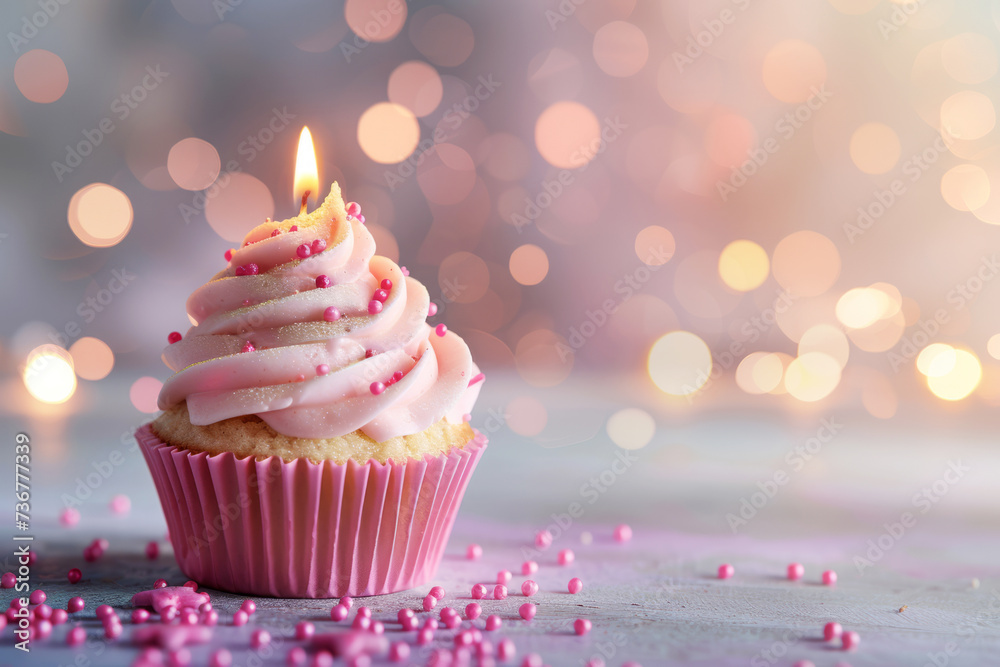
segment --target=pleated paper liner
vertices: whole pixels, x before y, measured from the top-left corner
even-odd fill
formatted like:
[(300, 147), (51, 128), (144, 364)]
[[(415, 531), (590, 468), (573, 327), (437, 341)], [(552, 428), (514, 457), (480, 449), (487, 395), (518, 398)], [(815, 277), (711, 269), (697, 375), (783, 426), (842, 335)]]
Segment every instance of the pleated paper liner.
[(231, 453), (208, 455), (169, 445), (158, 439), (147, 424), (135, 433), (151, 471), (167, 521), (175, 556), (184, 574), (204, 586), (247, 595), (301, 598), (323, 598), (385, 594), (416, 587), (428, 582), (437, 570), (467, 485), (488, 441), (479, 431), (471, 442), (452, 448), (449, 453), (416, 460), (340, 464), (324, 461), (240, 458)]

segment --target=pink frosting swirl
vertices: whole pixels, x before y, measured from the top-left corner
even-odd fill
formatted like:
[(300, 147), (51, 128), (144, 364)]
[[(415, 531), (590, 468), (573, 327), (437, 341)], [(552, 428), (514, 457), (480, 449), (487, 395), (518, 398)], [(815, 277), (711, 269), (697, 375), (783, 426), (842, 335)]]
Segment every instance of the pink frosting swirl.
[[(385, 257), (375, 256), (374, 238), (355, 217), (348, 216), (336, 182), (324, 203), (311, 213), (280, 222), (267, 222), (250, 231), (226, 268), (189, 296), (186, 309), (193, 325), (181, 340), (166, 347), (162, 359), (175, 374), (162, 386), (158, 406), (165, 411), (185, 399), (192, 424), (203, 425), (254, 413), (283, 435), (305, 438), (333, 438), (359, 429), (378, 442), (422, 431), (443, 418), (458, 423), (472, 408), (481, 386), (481, 375), (464, 341), (451, 331), (440, 337), (426, 322), (430, 300), (426, 288)], [(369, 303), (386, 278), (392, 286), (380, 312), (369, 314)], [(320, 239), (326, 242), (325, 249), (302, 259), (297, 250)], [(339, 320), (326, 321), (323, 314), (332, 306), (340, 312)], [(237, 268), (256, 265), (255, 275), (237, 275)], [(330, 287), (317, 287), (318, 276), (328, 276)], [(370, 386), (379, 381), (386, 387), (376, 395)]]

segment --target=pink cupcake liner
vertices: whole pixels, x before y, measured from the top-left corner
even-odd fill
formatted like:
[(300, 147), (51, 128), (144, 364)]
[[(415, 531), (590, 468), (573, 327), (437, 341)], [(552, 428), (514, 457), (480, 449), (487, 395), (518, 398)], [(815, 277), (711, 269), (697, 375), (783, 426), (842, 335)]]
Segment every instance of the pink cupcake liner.
[(238, 458), (232, 452), (208, 456), (161, 442), (146, 424), (135, 433), (151, 472), (164, 510), (176, 558), (185, 575), (205, 586), (248, 595), (303, 598), (323, 598), (385, 594), (420, 586), (435, 575), (467, 484), (486, 446), (486, 437), (477, 432), (474, 440), (445, 454), (416, 460), (338, 464), (326, 461)]

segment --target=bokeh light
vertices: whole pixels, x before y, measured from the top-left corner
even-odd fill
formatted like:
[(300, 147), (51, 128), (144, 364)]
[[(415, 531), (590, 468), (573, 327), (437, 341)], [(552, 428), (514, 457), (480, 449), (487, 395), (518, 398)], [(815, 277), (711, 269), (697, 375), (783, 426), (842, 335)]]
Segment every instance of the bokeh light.
[(845, 368), (849, 359), (850, 347), (848, 337), (839, 329), (831, 325), (819, 324), (807, 329), (798, 342), (798, 356), (801, 357), (810, 352), (821, 352), (837, 361), (841, 369)]
[(419, 52), (435, 65), (446, 67), (456, 67), (466, 61), (473, 51), (475, 40), (472, 28), (467, 22), (456, 16), (442, 11), (440, 7), (430, 6), (416, 12), (410, 24), (409, 34), (412, 42)]
[(991, 193), (991, 186), (989, 176), (983, 168), (974, 164), (962, 164), (953, 167), (943, 174), (941, 178), (941, 192), (942, 196), (949, 206), (959, 211), (970, 211), (981, 208), (989, 201)]
[(440, 263), (438, 273), (438, 283), (444, 297), (447, 301), (462, 303), (471, 303), (476, 301), (484, 295), (490, 286), (490, 273), (486, 264), (478, 255), (465, 251), (459, 251), (448, 256)]
[(996, 114), (994, 106), (989, 97), (977, 91), (963, 91), (949, 97), (941, 104), (941, 125), (943, 132), (957, 139), (968, 140), (975, 140), (984, 137), (994, 129), (996, 122)]
[(646, 37), (640, 28), (626, 21), (613, 21), (602, 26), (594, 35), (593, 48), (594, 58), (601, 70), (613, 77), (629, 77), (639, 72), (646, 64), (649, 54), (649, 49)]
[(28, 100), (38, 103), (51, 103), (60, 99), (68, 88), (68, 73), (65, 63), (57, 54), (43, 49), (32, 49), (19, 56), (14, 66), (14, 80), (18, 89)]
[(760, 245), (748, 240), (738, 240), (730, 243), (723, 250), (720, 256), (718, 266), (719, 274), (723, 282), (732, 289), (743, 292), (752, 290), (760, 286), (766, 279), (769, 274), (770, 265), (766, 251)]
[(997, 50), (992, 40), (985, 35), (976, 33), (961, 33), (945, 41), (941, 48), (942, 62), (945, 71), (958, 82), (966, 84), (979, 84), (985, 82), (996, 74), (998, 67), (998, 59)]
[(746, 118), (737, 114), (728, 112), (715, 115), (706, 127), (704, 144), (706, 152), (711, 160), (722, 167), (731, 168), (736, 168), (746, 160), (749, 153), (756, 146), (757, 136), (753, 124)]
[(460, 147), (449, 143), (440, 143), (435, 146), (433, 151), (422, 156), (422, 161), (417, 168), (417, 181), (428, 202), (441, 205), (456, 205), (463, 201), (471, 193), (477, 182), (477, 175), (474, 162), (471, 156)]
[(837, 360), (822, 352), (808, 352), (792, 360), (785, 373), (785, 387), (790, 395), (803, 402), (815, 402), (827, 397), (839, 384), (841, 377), (841, 367)]
[(549, 269), (548, 256), (542, 248), (533, 244), (524, 244), (515, 249), (510, 257), (509, 268), (512, 276), (518, 283), (528, 286), (540, 284), (547, 274)]
[(957, 351), (951, 345), (943, 343), (932, 343), (921, 350), (916, 359), (916, 366), (919, 372), (928, 377), (942, 377), (953, 370), (957, 361)]
[(538, 387), (552, 387), (564, 381), (571, 373), (575, 360), (574, 349), (564, 337), (550, 330), (538, 329), (521, 337), (516, 346), (515, 354), (516, 366), (520, 375), (528, 384)]
[(385, 42), (391, 40), (402, 30), (407, 18), (407, 3), (399, 0), (347, 0), (345, 4), (345, 18), (352, 31), (359, 37), (370, 42)]
[(535, 436), (543, 431), (548, 421), (548, 412), (543, 403), (534, 397), (526, 396), (517, 396), (508, 403), (505, 410), (505, 422), (515, 433), (527, 437)]
[(685, 396), (698, 391), (706, 384), (711, 376), (713, 364), (711, 351), (704, 341), (695, 334), (687, 331), (674, 331), (662, 336), (653, 344), (648, 357), (647, 366), (648, 374), (656, 386), (665, 393), (677, 396)]
[(956, 401), (964, 399), (973, 392), (978, 385), (982, 377), (982, 368), (977, 356), (968, 350), (956, 349), (954, 363), (949, 371), (941, 375), (927, 375), (927, 381), (928, 387), (935, 396), (948, 401)]
[(72, 358), (66, 350), (53, 344), (46, 344), (38, 347), (28, 355), (22, 375), (22, 380), (29, 393), (40, 402), (51, 404), (61, 404), (70, 399), (76, 391), (77, 383)]
[(891, 307), (891, 302), (884, 292), (870, 288), (853, 288), (844, 293), (838, 301), (836, 307), (836, 316), (841, 323), (850, 328), (861, 329), (869, 326), (885, 316)]
[(987, 344), (987, 351), (989, 355), (995, 359), (1000, 360), (1000, 334), (995, 334), (989, 338)]
[(141, 412), (148, 414), (152, 414), (159, 411), (157, 401), (163, 383), (154, 377), (147, 376), (143, 376), (134, 381), (129, 390), (129, 395), (132, 405)]
[(417, 118), (426, 116), (435, 110), (441, 102), (443, 94), (443, 88), (441, 79), (437, 71), (429, 64), (419, 61), (409, 61), (401, 64), (394, 69), (388, 80), (388, 97), (390, 101), (408, 108)]
[(77, 191), (70, 200), (68, 211), (68, 221), (70, 228), (79, 240), (88, 246), (101, 248), (114, 246), (126, 237), (132, 227), (133, 217), (133, 208), (127, 195), (119, 189), (104, 183), (93, 183)]
[(205, 206), (205, 217), (212, 229), (222, 238), (233, 243), (240, 243), (249, 231), (263, 222), (266, 218), (274, 216), (275, 207), (274, 200), (269, 188), (262, 181), (247, 173), (238, 172), (227, 174), (228, 180), (225, 184), (218, 183), (208, 191)]
[(611, 415), (606, 423), (606, 430), (609, 437), (617, 446), (629, 450), (636, 450), (645, 447), (652, 439), (655, 434), (656, 426), (654, 418), (644, 410), (637, 408), (624, 408)]
[(804, 41), (796, 39), (790, 39), (778, 43), (766, 54), (763, 64), (763, 82), (768, 91), (779, 101), (787, 103), (803, 103), (812, 97), (826, 81), (827, 71), (826, 63), (822, 55), (816, 47)]
[(676, 250), (675, 239), (669, 230), (656, 225), (651, 225), (643, 229), (637, 234), (634, 245), (636, 256), (645, 264), (649, 266), (660, 266), (666, 263), (674, 254)]
[(776, 354), (765, 352), (752, 352), (742, 359), (736, 369), (735, 378), (738, 387), (749, 394), (755, 395), (769, 393), (781, 384), (784, 372), (784, 366), (781, 359)]
[(186, 190), (197, 191), (206, 189), (218, 178), (221, 168), (221, 161), (217, 150), (209, 143), (199, 138), (189, 137), (178, 142), (170, 149), (167, 160), (167, 168), (171, 177), (178, 186)]
[(600, 126), (599, 121), (592, 111), (580, 103), (569, 101), (561, 101), (546, 108), (539, 117), (535, 127), (535, 141), (538, 151), (548, 163), (558, 168), (573, 169), (584, 166), (596, 156), (601, 143)]
[(833, 286), (840, 274), (841, 264), (839, 252), (833, 242), (818, 232), (803, 230), (788, 235), (778, 243), (772, 256), (772, 273), (780, 285), (795, 297), (805, 297), (818, 296)]
[(102, 379), (110, 373), (114, 366), (114, 354), (110, 347), (102, 340), (92, 337), (81, 337), (69, 348), (69, 352), (72, 357), (76, 374), (83, 379), (93, 381)]
[(414, 113), (402, 105), (390, 102), (380, 102), (367, 109), (359, 118), (357, 136), (359, 145), (367, 156), (374, 161), (383, 164), (393, 164), (401, 162), (411, 155), (418, 145), (420, 137), (419, 124)]
[(883, 174), (889, 172), (898, 162), (901, 152), (901, 146), (899, 138), (894, 130), (885, 124), (874, 122), (869, 122), (858, 127), (851, 136), (849, 149), (852, 160), (859, 170), (867, 174)]

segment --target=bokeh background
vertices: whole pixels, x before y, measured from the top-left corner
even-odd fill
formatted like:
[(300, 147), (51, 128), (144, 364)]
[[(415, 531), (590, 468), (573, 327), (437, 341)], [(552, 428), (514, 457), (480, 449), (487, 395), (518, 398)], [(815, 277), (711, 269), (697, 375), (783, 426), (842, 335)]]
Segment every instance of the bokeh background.
[[(188, 294), (224, 265), (223, 253), (264, 218), (293, 216), (292, 175), (299, 132), (307, 124), (316, 140), (322, 188), (335, 179), (362, 207), (380, 250), (425, 283), (440, 308), (437, 319), (464, 336), (493, 385), (477, 415), (545, 448), (608, 439), (624, 449), (642, 449), (656, 434), (740, 412), (814, 429), (824, 414), (855, 414), (879, 435), (919, 423), (948, 438), (989, 431), (988, 412), (1000, 403), (1000, 263), (1000, 137), (995, 129), (1000, 2), (930, 1), (585, 0), (490, 2), (175, 0), (35, 0), (3, 3), (4, 46), (0, 47), (0, 276), (4, 297), (0, 339), (5, 420), (47, 429), (65, 446), (73, 436), (57, 429), (65, 416), (100, 410), (107, 396), (129, 396), (106, 428), (126, 431), (155, 411), (155, 395), (168, 372), (158, 359), (168, 332), (187, 328), (183, 304)], [(695, 443), (668, 435), (676, 464)]]

